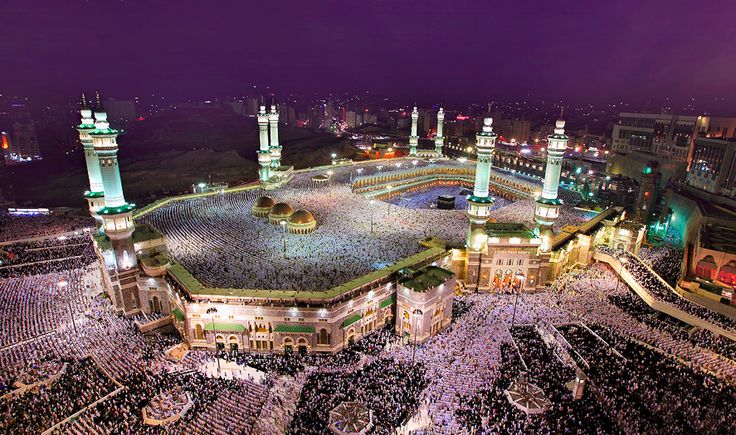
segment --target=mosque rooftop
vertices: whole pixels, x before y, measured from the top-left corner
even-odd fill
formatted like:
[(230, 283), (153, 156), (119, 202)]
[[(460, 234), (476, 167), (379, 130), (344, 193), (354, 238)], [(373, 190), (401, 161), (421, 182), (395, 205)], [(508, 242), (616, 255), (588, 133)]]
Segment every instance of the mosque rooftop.
[(442, 284), (446, 281), (454, 276), (454, 273), (445, 269), (435, 266), (429, 266), (417, 271), (407, 270), (399, 271), (407, 274), (404, 278), (399, 279), (399, 283), (405, 287), (417, 292), (425, 292)]
[(533, 239), (535, 236), (533, 231), (523, 223), (488, 222), (486, 225), (486, 230), (488, 237), (506, 237), (510, 238), (512, 237)]

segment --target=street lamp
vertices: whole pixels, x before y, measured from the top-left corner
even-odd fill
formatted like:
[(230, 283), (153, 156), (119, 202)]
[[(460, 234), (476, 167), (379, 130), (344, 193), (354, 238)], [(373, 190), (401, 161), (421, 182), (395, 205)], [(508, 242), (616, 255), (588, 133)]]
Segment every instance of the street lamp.
[[(387, 185), (387, 194), (389, 197), (390, 199), (391, 190), (393, 186), (391, 185)], [(391, 214), (390, 213), (391, 202), (387, 202), (388, 205), (387, 210), (387, 215)]]
[(618, 293), (619, 288), (622, 277), (622, 273), (624, 265), (624, 264), (628, 262), (628, 258), (623, 256), (622, 256), (618, 258), (618, 259), (620, 263), (619, 274), (619, 279), (617, 280), (616, 293)]
[(368, 201), (371, 206), (371, 214), (370, 227), (370, 231), (372, 235), (373, 234), (374, 222), (374, 207), (372, 207), (372, 206), (375, 202), (376, 201), (372, 199)]
[[(78, 336), (78, 332), (76, 326), (71, 304), (71, 296), (72, 295), (68, 294), (66, 299), (69, 311), (69, 313), (73, 326), (75, 336)], [(61, 294), (68, 285), (68, 281), (62, 280), (57, 283), (59, 290), (59, 295), (61, 298)]]
[(286, 251), (287, 247), (286, 240), (286, 221), (281, 219), (280, 224), (283, 229), (283, 256), (285, 260), (287, 258)]
[(217, 364), (217, 372), (219, 377), (221, 373), (220, 361), (219, 356), (219, 350), (217, 347), (216, 337), (215, 330), (214, 316), (218, 311), (216, 307), (211, 307), (206, 310), (206, 313), (211, 315), (211, 320), (213, 336), (213, 341), (215, 345)]
[[(514, 310), (513, 308), (512, 322), (511, 329), (513, 330), (515, 323), (515, 317), (517, 309), (518, 301), (519, 294), (521, 290), (520, 288), (517, 288), (515, 295)], [(524, 276), (524, 275), (520, 273), (515, 276), (520, 282), (523, 282)]]
[(418, 309), (413, 310), (412, 314), (414, 315), (414, 331), (413, 329), (414, 336), (414, 344), (412, 352), (412, 365), (414, 365), (415, 359), (415, 354), (417, 343), (417, 321), (423, 314), (422, 310)]
[(62, 242), (63, 251), (64, 253), (64, 257), (68, 256), (67, 255), (66, 245), (65, 242), (67, 239), (68, 238), (64, 235), (58, 237), (58, 240)]

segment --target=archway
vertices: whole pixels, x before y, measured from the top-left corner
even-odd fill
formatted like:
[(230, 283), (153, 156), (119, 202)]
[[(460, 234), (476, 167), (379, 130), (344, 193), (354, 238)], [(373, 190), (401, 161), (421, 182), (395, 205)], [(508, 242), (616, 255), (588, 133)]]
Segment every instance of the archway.
[(201, 324), (197, 324), (195, 327), (195, 339), (202, 340), (204, 339), (204, 332), (203, 328)]
[(239, 345), (239, 341), (237, 337), (233, 335), (231, 335), (228, 340), (229, 342), (229, 347), (231, 352), (236, 353), (238, 352)]

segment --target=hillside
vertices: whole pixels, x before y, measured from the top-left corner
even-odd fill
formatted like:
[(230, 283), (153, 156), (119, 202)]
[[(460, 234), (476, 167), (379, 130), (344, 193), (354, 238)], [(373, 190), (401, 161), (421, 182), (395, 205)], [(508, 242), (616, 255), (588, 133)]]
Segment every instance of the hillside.
[[(240, 116), (225, 108), (208, 107), (171, 109), (143, 121), (132, 122), (119, 138), (121, 173), (127, 200), (143, 205), (161, 196), (190, 189), (192, 184), (207, 180), (234, 183), (256, 180), (258, 175), (257, 153), (258, 145), (258, 127), (255, 118)], [(20, 205), (53, 207), (58, 206), (84, 207), (84, 201), (81, 194), (87, 187), (86, 171), (81, 151), (77, 152), (55, 163), (47, 160), (35, 164), (13, 168), (10, 175), (13, 182), (13, 196)], [(283, 146), (283, 163), (300, 168), (330, 163), (330, 153), (337, 153), (342, 157), (353, 157), (356, 153), (350, 142), (325, 133), (315, 133), (308, 130), (285, 127), (281, 125), (279, 131), (280, 142)]]

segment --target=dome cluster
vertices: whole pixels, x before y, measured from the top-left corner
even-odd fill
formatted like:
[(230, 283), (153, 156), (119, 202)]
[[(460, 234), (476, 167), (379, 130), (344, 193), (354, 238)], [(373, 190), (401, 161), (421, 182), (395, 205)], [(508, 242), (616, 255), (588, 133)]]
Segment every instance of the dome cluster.
[(273, 198), (266, 196), (257, 198), (252, 208), (252, 215), (256, 217), (267, 218), (270, 224), (275, 225), (281, 225), (283, 223), (289, 233), (300, 234), (307, 234), (316, 230), (317, 223), (314, 217), (309, 211), (301, 209), (296, 211), (287, 203), (283, 202), (277, 203)]

